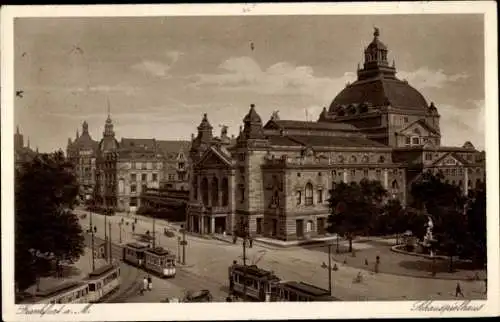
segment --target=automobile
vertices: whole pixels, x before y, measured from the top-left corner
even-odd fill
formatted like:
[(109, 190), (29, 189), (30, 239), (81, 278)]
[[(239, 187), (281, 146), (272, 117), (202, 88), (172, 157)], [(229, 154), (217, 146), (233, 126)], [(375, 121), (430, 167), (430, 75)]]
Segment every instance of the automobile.
[(192, 293), (188, 293), (183, 300), (183, 302), (212, 302), (212, 296), (209, 290), (200, 290), (200, 291)]

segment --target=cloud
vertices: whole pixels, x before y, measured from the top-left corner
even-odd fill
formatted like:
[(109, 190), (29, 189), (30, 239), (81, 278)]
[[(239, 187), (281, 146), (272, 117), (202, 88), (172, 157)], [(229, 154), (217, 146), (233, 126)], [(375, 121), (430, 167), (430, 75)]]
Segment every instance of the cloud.
[(441, 116), (440, 121), (442, 140), (442, 145), (462, 146), (465, 141), (471, 141), (475, 147), (482, 150), (485, 146), (485, 105), (484, 100), (479, 100), (475, 101), (470, 101), (470, 108), (464, 109), (449, 105), (445, 105), (437, 106), (439, 112)]
[(351, 82), (355, 80), (355, 73), (346, 73), (338, 78), (322, 77), (316, 76), (312, 67), (308, 66), (299, 66), (286, 62), (280, 62), (271, 66), (266, 69), (262, 69), (260, 65), (250, 57), (232, 57), (219, 65), (220, 73), (210, 74), (199, 74), (195, 76), (192, 86), (197, 87), (209, 87), (213, 90), (234, 91), (246, 91), (269, 95), (303, 96), (312, 97), (320, 101), (329, 100), (344, 87), (347, 82)]
[(443, 70), (431, 70), (426, 67), (423, 67), (411, 72), (401, 71), (398, 72), (398, 78), (406, 80), (413, 86), (418, 89), (433, 88), (441, 88), (445, 86), (450, 83), (454, 83), (468, 78), (469, 76), (467, 74), (463, 73), (449, 75), (445, 74)]
[(171, 68), (172, 67), (168, 64), (153, 61), (146, 60), (132, 66), (132, 68), (138, 71), (139, 71), (159, 77), (168, 77), (168, 72)]
[(168, 51), (166, 54), (167, 57), (171, 60), (171, 64), (172, 64), (176, 63), (183, 54), (182, 52), (178, 51)]
[(168, 61), (169, 62), (162, 62), (151, 60), (144, 60), (132, 66), (132, 69), (146, 73), (157, 77), (164, 78), (170, 78), (169, 72), (174, 64), (179, 60), (183, 53), (179, 51), (167, 51), (165, 55)]

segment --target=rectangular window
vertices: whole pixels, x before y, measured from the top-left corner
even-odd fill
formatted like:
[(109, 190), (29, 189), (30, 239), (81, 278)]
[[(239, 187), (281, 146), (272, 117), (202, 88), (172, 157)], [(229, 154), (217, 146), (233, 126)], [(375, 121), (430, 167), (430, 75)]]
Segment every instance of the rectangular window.
[(175, 178), (173, 174), (169, 174), (168, 176), (168, 180), (170, 181), (174, 181)]
[(141, 174), (141, 181), (147, 181), (147, 174)]
[(406, 145), (410, 145), (411, 143), (411, 138), (409, 137), (405, 137), (405, 141)]
[(240, 185), (240, 203), (243, 203), (245, 200), (245, 187), (242, 185)]
[(141, 164), (141, 168), (144, 170), (148, 169), (147, 168), (147, 164), (148, 163), (144, 162)]
[(412, 140), (412, 144), (415, 145), (419, 145), (420, 143), (420, 138), (418, 137), (413, 137)]
[(320, 189), (318, 191), (318, 203), (323, 203), (323, 191), (324, 190)]
[(354, 169), (350, 170), (350, 173), (351, 177), (355, 177), (356, 175), (356, 171), (357, 170)]
[(158, 180), (158, 174), (154, 173), (152, 175), (152, 180), (153, 182), (157, 182)]
[(132, 169), (136, 169), (136, 162), (132, 162), (131, 167)]
[(133, 174), (130, 174), (130, 179), (133, 183), (134, 182), (138, 179), (137, 178), (135, 173), (131, 173)]
[(131, 185), (130, 188), (131, 193), (135, 193), (137, 190), (137, 189), (136, 185)]
[(454, 176), (456, 176), (457, 172), (456, 174), (456, 170), (454, 167), (451, 171), (451, 175)]
[(363, 169), (363, 174), (364, 178), (368, 178), (369, 175), (369, 171), (365, 169), (364, 171)]
[(297, 205), (300, 205), (301, 203), (302, 196), (302, 192), (301, 191), (297, 191), (296, 193), (296, 197)]
[(404, 117), (403, 119), (404, 123), (408, 123), (409, 121), (408, 117)]
[(381, 177), (381, 171), (382, 170), (378, 169), (376, 171), (376, 177), (379, 178)]
[(432, 160), (432, 153), (426, 153), (425, 158), (425, 160), (430, 161)]
[(147, 185), (144, 184), (143, 183), (141, 192), (144, 193), (147, 191)]
[(181, 171), (182, 170), (185, 168), (185, 163), (184, 162), (180, 162), (178, 165), (178, 167)]
[(137, 206), (137, 197), (132, 197), (131, 196), (129, 205), (132, 206)]

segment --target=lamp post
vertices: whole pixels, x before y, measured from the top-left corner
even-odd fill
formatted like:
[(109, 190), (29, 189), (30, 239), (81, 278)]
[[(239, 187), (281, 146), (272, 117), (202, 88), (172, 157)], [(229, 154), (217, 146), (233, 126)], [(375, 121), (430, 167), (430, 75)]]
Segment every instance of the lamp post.
[(111, 229), (111, 222), (108, 223), (109, 231), (109, 261), (111, 264), (112, 260), (112, 246)]
[(331, 258), (331, 244), (328, 244), (328, 287), (329, 293), (331, 296), (332, 292), (332, 275)]
[[(92, 219), (93, 219), (93, 214), (91, 210), (90, 209), (89, 214), (91, 238), (91, 243), (92, 261), (92, 271), (96, 270), (95, 269), (95, 262), (94, 243), (94, 231)], [(87, 200), (90, 201), (87, 203), (91, 203), (91, 198), (88, 194), (87, 196)], [(90, 208), (92, 208), (91, 206)]]
[(181, 257), (180, 248), (181, 242), (181, 238), (179, 235), (177, 238), (177, 249), (178, 259), (178, 263), (181, 263)]
[(122, 226), (123, 222), (120, 222), (118, 223), (119, 227), (119, 242), (121, 245), (122, 241)]
[(183, 248), (182, 249), (182, 265), (186, 265), (186, 248), (187, 244), (186, 237), (186, 230), (184, 229), (184, 225), (181, 225), (181, 227), (182, 239), (181, 244)]

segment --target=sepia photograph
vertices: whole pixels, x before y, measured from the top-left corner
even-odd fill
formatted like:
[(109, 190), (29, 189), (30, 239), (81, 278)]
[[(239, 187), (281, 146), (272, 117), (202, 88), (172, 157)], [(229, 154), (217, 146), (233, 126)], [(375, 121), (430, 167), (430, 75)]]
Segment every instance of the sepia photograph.
[[(283, 4), (259, 4), (215, 5), (138, 6), (136, 15), (130, 6), (82, 6), (30, 12), (30, 7), (2, 9), (2, 232), (2, 267), (2, 273), (4, 318), (23, 320), (122, 320), (154, 318), (145, 304), (155, 304), (162, 320), (277, 318), (342, 318), (341, 309), (349, 307), (349, 317), (370, 317), (370, 303), (412, 316), (463, 314), (498, 315), (499, 228), (498, 211), (498, 118), (496, 20), (494, 3), (480, 2), (467, 11), (466, 3), (428, 4), (412, 13), (408, 6), (370, 4), (359, 13), (347, 4), (294, 4), (288, 12)], [(292, 307), (283, 302), (317, 302), (325, 316), (297, 304)], [(105, 304), (118, 304), (104, 314)]]

